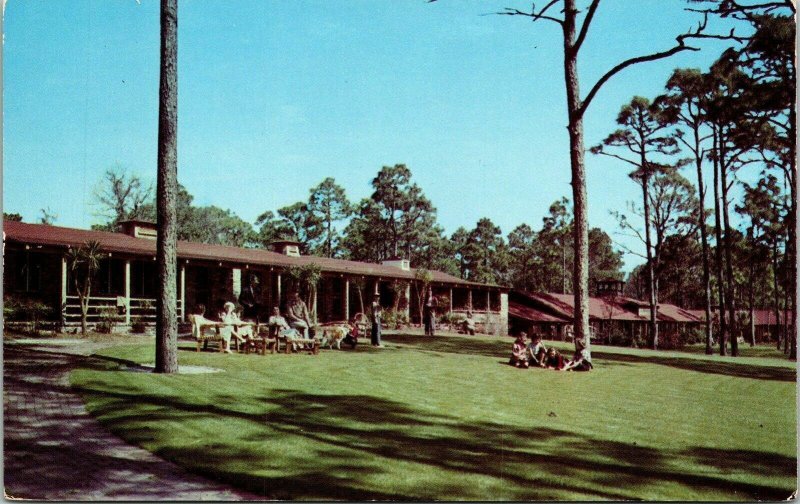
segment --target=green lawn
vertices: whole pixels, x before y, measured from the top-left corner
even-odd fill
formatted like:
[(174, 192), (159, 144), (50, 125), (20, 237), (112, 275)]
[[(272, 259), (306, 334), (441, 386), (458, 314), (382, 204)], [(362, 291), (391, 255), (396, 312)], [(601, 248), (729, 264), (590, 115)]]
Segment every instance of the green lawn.
[(180, 363), (224, 368), (223, 373), (169, 376), (121, 371), (120, 359), (143, 363), (154, 361), (152, 344), (120, 347), (103, 352), (113, 359), (99, 359), (72, 374), (72, 381), (85, 397), (89, 410), (118, 435), (189, 469), (275, 499), (533, 500), (593, 499), (725, 500), (786, 499), (796, 487), (795, 364), (772, 358), (724, 358), (687, 353), (594, 347), (596, 369), (590, 373), (562, 373), (537, 369), (519, 370), (505, 365), (511, 342), (508, 338), (442, 336), (434, 338), (399, 334), (386, 336), (387, 349), (360, 347), (355, 351), (325, 351), (320, 355), (227, 355), (211, 352), (195, 353), (187, 343), (179, 353)]

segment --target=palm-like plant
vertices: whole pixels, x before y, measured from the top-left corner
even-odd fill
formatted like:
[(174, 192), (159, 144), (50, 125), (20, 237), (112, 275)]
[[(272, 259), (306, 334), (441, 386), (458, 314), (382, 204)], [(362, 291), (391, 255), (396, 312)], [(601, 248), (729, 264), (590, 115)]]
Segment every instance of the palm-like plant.
[(77, 248), (71, 248), (67, 254), (67, 259), (75, 286), (79, 301), (81, 312), (81, 332), (85, 335), (87, 331), (87, 320), (89, 301), (91, 293), (92, 280), (100, 265), (100, 261), (105, 257), (105, 253), (101, 252), (101, 246), (99, 242), (92, 240)]

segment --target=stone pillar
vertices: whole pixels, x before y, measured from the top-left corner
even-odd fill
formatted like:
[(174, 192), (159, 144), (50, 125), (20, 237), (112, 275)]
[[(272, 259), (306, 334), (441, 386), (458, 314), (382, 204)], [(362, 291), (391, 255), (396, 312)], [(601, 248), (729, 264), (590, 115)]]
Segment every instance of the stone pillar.
[(410, 324), (410, 311), (412, 302), (411, 297), (411, 285), (409, 282), (406, 286), (405, 291), (406, 303), (405, 314), (406, 318), (409, 322)]
[(130, 312), (131, 310), (131, 261), (127, 258), (124, 265), (124, 286), (125, 308), (125, 324), (130, 326), (131, 320)]
[(472, 311), (473, 309), (472, 289), (473, 288), (468, 288), (468, 310)]
[(242, 270), (239, 268), (232, 268), (232, 293), (234, 297), (237, 301), (241, 292), (241, 286)]
[(501, 336), (508, 336), (508, 325), (509, 311), (508, 292), (500, 292), (500, 302), (499, 331)]
[(179, 284), (180, 286), (180, 301), (181, 305), (180, 312), (180, 320), (185, 322), (186, 318), (186, 290), (185, 286), (186, 282), (186, 268), (184, 264), (180, 268)]
[(453, 288), (451, 287), (449, 291), (449, 310), (451, 314), (453, 311)]

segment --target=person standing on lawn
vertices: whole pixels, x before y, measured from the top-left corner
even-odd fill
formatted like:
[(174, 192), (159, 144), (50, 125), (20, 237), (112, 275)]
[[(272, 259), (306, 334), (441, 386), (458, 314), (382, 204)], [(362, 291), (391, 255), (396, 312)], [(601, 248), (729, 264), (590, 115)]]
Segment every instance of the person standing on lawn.
[(435, 324), (437, 301), (432, 292), (432, 290), (429, 286), (427, 294), (426, 301), (423, 310), (424, 325), (425, 329), (425, 334), (429, 336), (435, 336)]
[(373, 346), (382, 347), (381, 340), (381, 329), (382, 307), (380, 303), (380, 297), (379, 293), (375, 293), (374, 300), (371, 306), (371, 319), (372, 323), (371, 338), (371, 343)]
[(252, 272), (249, 277), (249, 281), (248, 286), (243, 289), (239, 297), (239, 302), (243, 309), (242, 318), (247, 319), (253, 319), (258, 323), (262, 305), (260, 304), (261, 294), (260, 281), (257, 275)]

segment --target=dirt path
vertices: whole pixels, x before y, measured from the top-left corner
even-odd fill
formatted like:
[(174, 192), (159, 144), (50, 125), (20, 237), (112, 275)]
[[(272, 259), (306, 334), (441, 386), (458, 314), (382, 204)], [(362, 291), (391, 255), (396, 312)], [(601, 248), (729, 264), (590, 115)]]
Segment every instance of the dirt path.
[(64, 340), (44, 340), (40, 342), (5, 340), (4, 345), (4, 487), (6, 497), (42, 500), (132, 500), (139, 501), (162, 500), (252, 500), (258, 497), (197, 476), (140, 448), (128, 444), (108, 431), (88, 414), (81, 399), (69, 389), (69, 371), (89, 355), (106, 344), (84, 341), (65, 344)]

